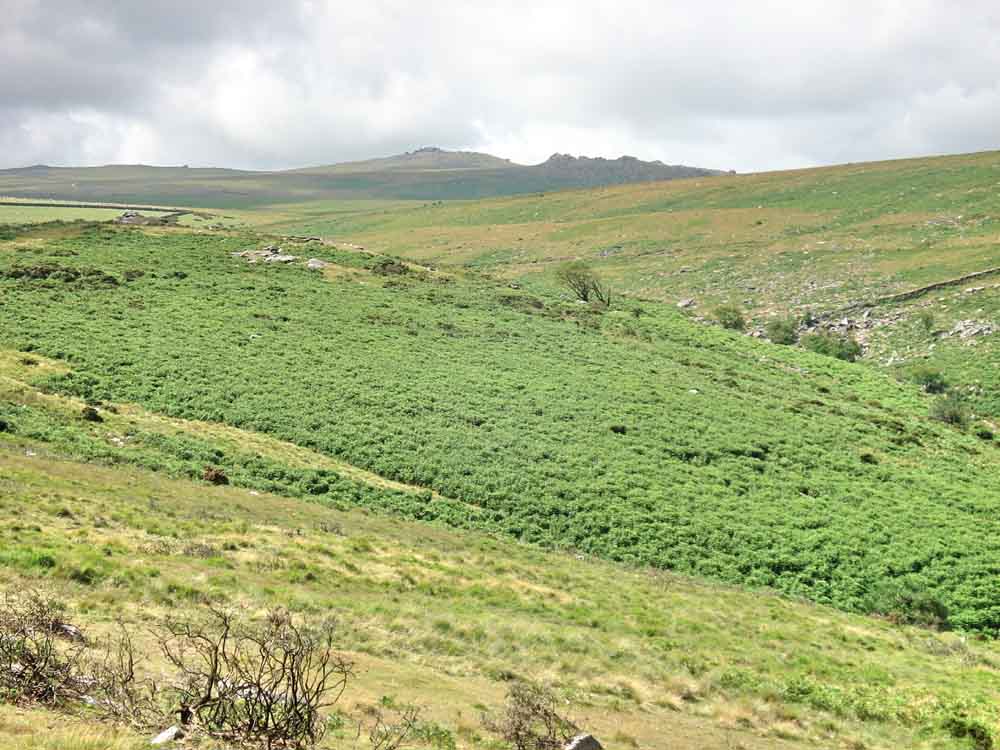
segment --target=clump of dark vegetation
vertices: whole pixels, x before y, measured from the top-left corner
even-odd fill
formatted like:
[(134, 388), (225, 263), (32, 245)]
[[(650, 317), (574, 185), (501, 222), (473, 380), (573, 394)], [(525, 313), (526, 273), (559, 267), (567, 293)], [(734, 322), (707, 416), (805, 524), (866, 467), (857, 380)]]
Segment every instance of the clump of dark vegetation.
[(738, 307), (734, 305), (723, 305), (716, 308), (713, 313), (714, 317), (721, 326), (727, 329), (737, 331), (743, 331), (746, 327), (746, 321), (742, 310)]
[(388, 258), (383, 258), (374, 264), (371, 269), (372, 273), (387, 276), (392, 276), (405, 275), (410, 273), (410, 268), (404, 263)]
[(794, 345), (798, 340), (798, 325), (796, 320), (789, 318), (778, 318), (768, 322), (765, 327), (765, 331), (770, 341), (776, 344), (787, 345)]
[(510, 686), (505, 705), (498, 713), (483, 715), (483, 727), (499, 736), (515, 750), (560, 750), (581, 730), (576, 724), (558, 713), (558, 702), (551, 690), (531, 682), (519, 681)]
[(230, 481), (229, 478), (222, 469), (212, 466), (206, 466), (202, 473), (202, 480), (218, 486), (228, 485)]
[(943, 721), (943, 729), (955, 739), (970, 739), (973, 750), (994, 750), (995, 744), (990, 728), (979, 720), (972, 719), (963, 713), (957, 713)]
[(864, 351), (858, 341), (849, 335), (840, 335), (830, 332), (817, 332), (802, 337), (801, 342), (802, 346), (810, 351), (850, 362), (856, 361)]
[(13, 266), (0, 272), (2, 276), (10, 279), (31, 281), (44, 280), (57, 281), (77, 286), (100, 287), (115, 287), (119, 285), (119, 279), (98, 269), (65, 267), (57, 264), (42, 264), (33, 266)]
[(971, 415), (969, 406), (965, 399), (959, 393), (952, 391), (936, 400), (931, 407), (931, 416), (936, 419), (947, 424), (963, 428), (968, 425)]
[(8, 433), (13, 432), (13, 425), (8, 421), (4, 419), (0, 419), (0, 433)]
[(936, 322), (934, 314), (928, 310), (923, 310), (917, 316), (920, 326), (927, 334), (931, 334), (934, 330), (935, 324)]
[(948, 388), (948, 384), (943, 375), (940, 371), (927, 365), (915, 367), (911, 372), (912, 381), (921, 386), (925, 392), (933, 394), (940, 394), (945, 392)]
[(607, 308), (611, 307), (612, 295), (610, 287), (606, 285), (589, 265), (581, 261), (575, 261), (561, 266), (556, 272), (556, 277), (560, 284), (572, 292), (576, 299), (582, 302), (596, 302)]
[(950, 630), (948, 607), (935, 595), (918, 587), (914, 584), (895, 581), (887, 581), (879, 585), (868, 597), (867, 608), (873, 614), (882, 616), (895, 623), (903, 625), (917, 625), (934, 630)]
[(81, 411), (81, 418), (85, 421), (97, 423), (103, 422), (104, 420), (98, 410), (92, 406), (84, 406)]

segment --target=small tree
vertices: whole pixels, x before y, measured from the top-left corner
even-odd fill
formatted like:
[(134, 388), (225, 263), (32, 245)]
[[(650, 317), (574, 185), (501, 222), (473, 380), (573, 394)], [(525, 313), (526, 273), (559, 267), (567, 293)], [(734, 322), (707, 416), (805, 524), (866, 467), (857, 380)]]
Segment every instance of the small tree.
[(783, 319), (775, 319), (768, 322), (765, 327), (766, 334), (771, 341), (776, 344), (789, 345), (795, 344), (798, 339), (798, 327), (796, 321), (790, 318)]
[(723, 305), (716, 308), (714, 312), (715, 318), (724, 328), (737, 331), (744, 331), (746, 323), (743, 313), (740, 308), (734, 305)]
[(562, 285), (566, 287), (582, 302), (598, 301), (606, 307), (610, 307), (612, 294), (610, 288), (602, 282), (590, 266), (582, 261), (576, 261), (561, 266), (556, 272), (556, 278)]
[(970, 417), (970, 410), (964, 398), (956, 392), (953, 391), (937, 399), (931, 407), (931, 416), (947, 424), (963, 428), (968, 424)]
[(941, 372), (929, 366), (924, 365), (915, 368), (912, 372), (912, 378), (914, 382), (921, 386), (926, 393), (939, 394), (943, 393), (947, 390), (948, 385)]

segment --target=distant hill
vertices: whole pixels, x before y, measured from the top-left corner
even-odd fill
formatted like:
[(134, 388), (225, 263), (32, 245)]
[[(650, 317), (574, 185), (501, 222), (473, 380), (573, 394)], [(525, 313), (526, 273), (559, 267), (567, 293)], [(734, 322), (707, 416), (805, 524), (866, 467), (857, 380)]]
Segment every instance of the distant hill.
[(372, 160), (280, 171), (248, 171), (218, 168), (158, 167), (142, 165), (111, 165), (96, 167), (53, 167), (42, 165), (0, 171), (0, 194), (14, 197), (105, 202), (136, 202), (196, 206), (236, 207), (326, 199), (435, 200), (470, 199), (567, 189), (721, 174), (716, 170), (643, 161), (627, 156), (616, 159), (576, 157), (558, 154), (539, 165), (522, 165), (487, 154), (427, 147), (403, 154)]
[(398, 155), (361, 161), (298, 169), (288, 172), (300, 174), (317, 174), (330, 173), (343, 174), (388, 171), (427, 171), (465, 169), (490, 169), (515, 168), (520, 167), (509, 160), (483, 153), (460, 151), (449, 151), (433, 146)]

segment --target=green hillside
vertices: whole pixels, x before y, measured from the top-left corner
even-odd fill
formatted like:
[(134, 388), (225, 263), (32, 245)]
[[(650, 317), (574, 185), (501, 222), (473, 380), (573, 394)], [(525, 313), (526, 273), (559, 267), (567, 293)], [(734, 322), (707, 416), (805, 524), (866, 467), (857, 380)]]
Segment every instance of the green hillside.
[[(360, 275), (325, 276), (302, 268), (254, 266), (231, 256), (251, 239), (184, 234), (151, 237), (141, 233), (94, 228), (4, 255), (3, 347), (64, 360), (73, 372), (47, 380), (47, 388), (95, 401), (129, 401), (163, 414), (223, 423), (273, 436), (440, 494), (414, 498), (372, 497), (370, 505), (462, 527), (502, 531), (519, 539), (751, 585), (768, 586), (854, 611), (878, 611), (910, 591), (943, 601), (953, 626), (996, 633), (1000, 620), (988, 574), (995, 564), (998, 485), (993, 444), (929, 419), (930, 398), (867, 369), (691, 323), (674, 311), (636, 306), (606, 313), (517, 294), (483, 281), (430, 274), (383, 279), (366, 271), (369, 255), (325, 254)], [(266, 488), (322, 497), (332, 490), (324, 476), (295, 475)], [(267, 470), (233, 456), (223, 468), (248, 483), (267, 481)], [(42, 436), (52, 428), (31, 411), (6, 415), (20, 428)]]
[(282, 218), (274, 227), (360, 243), (374, 249), (434, 264), (459, 265), (523, 284), (524, 288), (553, 291), (552, 270), (568, 259), (585, 259), (620, 292), (635, 298), (673, 303), (689, 299), (694, 317), (711, 319), (716, 305), (735, 304), (744, 310), (752, 329), (762, 335), (769, 320), (816, 315), (843, 322), (865, 346), (865, 362), (886, 367), (905, 380), (918, 365), (943, 370), (978, 414), (1000, 419), (1000, 354), (992, 331), (998, 323), (1000, 273), (991, 273), (904, 300), (882, 298), (1000, 268), (1000, 152), (851, 165), (830, 168), (692, 180), (490, 200), (471, 204), (448, 204), (352, 215), (301, 214)]
[[(0, 527), (0, 576), (10, 591), (34, 585), (57, 593), (86, 628), (108, 633), (117, 617), (137, 627), (169, 614), (238, 605), (258, 614), (280, 604), (302, 619), (336, 614), (340, 647), (363, 667), (332, 716), (325, 747), (368, 747), (357, 724), (412, 700), (426, 706), (413, 747), (505, 749), (480, 718), (521, 677), (550, 686), (563, 708), (612, 748), (992, 748), (1000, 738), (1000, 542), (999, 443), (994, 439), (996, 290), (990, 276), (924, 291), (919, 288), (993, 268), (998, 153), (740, 177), (720, 177), (458, 203), (282, 202), (254, 211), (208, 210), (172, 226), (118, 226), (50, 212), (0, 226), (0, 500), (9, 512)], [(142, 732), (95, 725), (84, 708), (60, 715), (34, 706), (0, 709), (0, 744), (65, 750), (146, 745)], [(582, 259), (614, 290), (611, 307), (573, 300), (554, 271)], [(852, 363), (806, 349), (822, 327), (862, 340), (864, 356)], [(771, 343), (767, 322), (806, 315), (800, 345)], [(716, 321), (720, 304), (736, 305), (748, 320), (747, 331), (727, 330)], [(933, 368), (945, 386), (928, 389), (916, 365)], [(958, 404), (962, 419), (941, 419), (947, 404)]]

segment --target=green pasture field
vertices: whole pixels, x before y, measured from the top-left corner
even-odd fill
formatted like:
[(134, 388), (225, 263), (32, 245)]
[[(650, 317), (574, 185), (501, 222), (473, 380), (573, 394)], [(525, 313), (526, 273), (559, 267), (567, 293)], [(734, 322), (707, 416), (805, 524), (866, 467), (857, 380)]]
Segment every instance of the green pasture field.
[[(15, 225), (34, 224), (56, 221), (72, 222), (77, 221), (110, 221), (121, 215), (122, 209), (100, 208), (79, 208), (5, 205), (0, 203), (0, 225), (9, 224)], [(154, 212), (142, 212), (148, 215), (153, 216), (162, 215)]]

